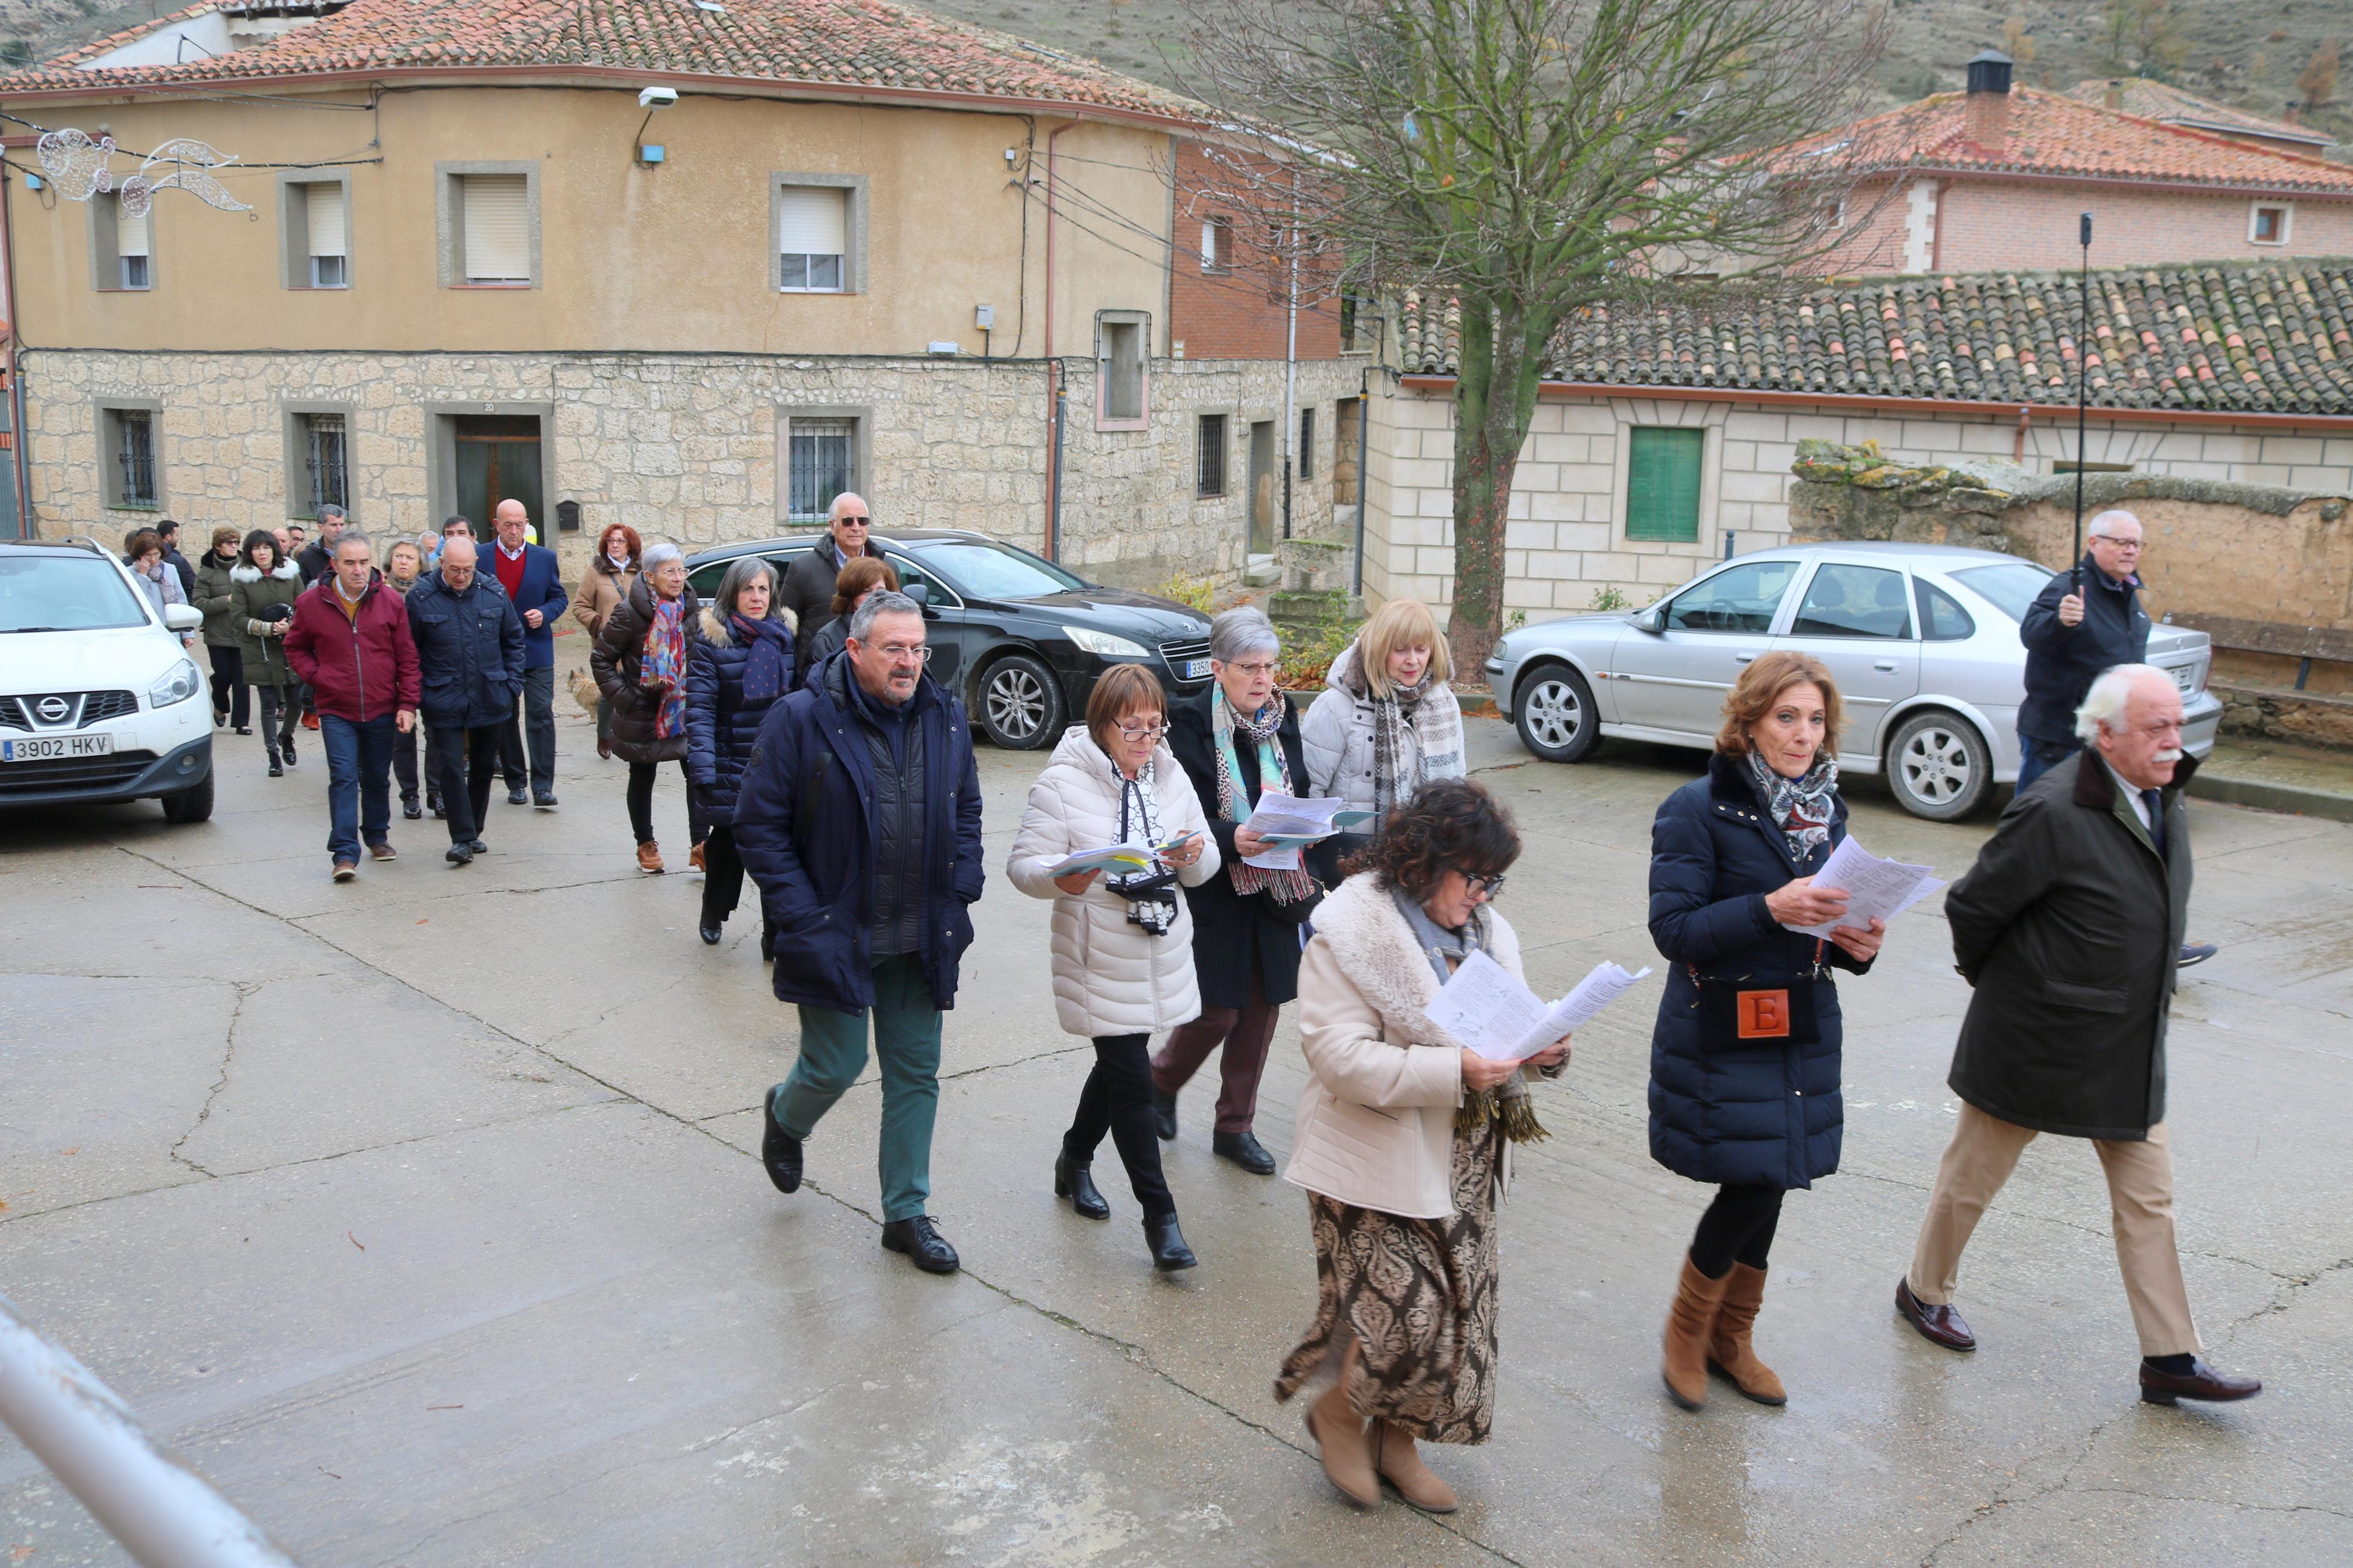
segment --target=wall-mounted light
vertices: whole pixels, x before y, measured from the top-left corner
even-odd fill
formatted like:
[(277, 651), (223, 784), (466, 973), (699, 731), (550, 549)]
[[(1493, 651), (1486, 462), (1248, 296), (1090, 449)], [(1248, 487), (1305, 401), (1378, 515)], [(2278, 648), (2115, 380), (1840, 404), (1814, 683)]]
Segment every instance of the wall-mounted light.
[(677, 104), (679, 94), (675, 89), (664, 86), (649, 86), (640, 90), (637, 101), (648, 111), (635, 139), (634, 150), (637, 162), (645, 166), (659, 165), (665, 162), (665, 148), (659, 144), (645, 144), (642, 134), (656, 110)]

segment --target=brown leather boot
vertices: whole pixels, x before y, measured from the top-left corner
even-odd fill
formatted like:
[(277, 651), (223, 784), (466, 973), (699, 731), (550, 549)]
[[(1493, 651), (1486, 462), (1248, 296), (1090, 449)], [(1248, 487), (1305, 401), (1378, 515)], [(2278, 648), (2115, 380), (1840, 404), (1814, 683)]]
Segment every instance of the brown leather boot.
[(1669, 1394), (1683, 1409), (1697, 1410), (1704, 1405), (1707, 1394), (1706, 1345), (1730, 1278), (1712, 1280), (1701, 1274), (1687, 1254), (1683, 1259), (1675, 1299), (1671, 1307), (1665, 1329), (1662, 1377)]
[(1388, 1421), (1375, 1421), (1373, 1430), (1377, 1468), (1411, 1506), (1430, 1513), (1453, 1512), (1460, 1504), (1455, 1491), (1426, 1466), (1410, 1434)]
[(637, 846), (637, 862), (641, 872), (651, 874), (662, 873), (665, 869), (657, 843), (651, 839)]
[(1358, 1345), (1352, 1340), (1344, 1356), (1339, 1375), (1331, 1388), (1310, 1406), (1304, 1417), (1308, 1429), (1320, 1447), (1323, 1465), (1331, 1482), (1354, 1503), (1369, 1508), (1380, 1504), (1381, 1493), (1365, 1424), (1354, 1412), (1349, 1394), (1358, 1362)]
[(1706, 1347), (1708, 1368), (1728, 1378), (1744, 1396), (1761, 1404), (1777, 1406), (1786, 1405), (1787, 1394), (1779, 1378), (1756, 1356), (1751, 1342), (1752, 1328), (1761, 1305), (1767, 1271), (1736, 1262), (1726, 1278), (1724, 1294)]

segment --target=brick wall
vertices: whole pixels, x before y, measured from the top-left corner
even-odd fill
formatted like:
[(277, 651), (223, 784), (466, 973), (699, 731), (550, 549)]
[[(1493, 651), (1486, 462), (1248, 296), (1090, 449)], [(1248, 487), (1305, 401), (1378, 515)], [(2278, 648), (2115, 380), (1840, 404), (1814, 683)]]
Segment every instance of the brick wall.
[[(1170, 284), (1169, 352), (1188, 360), (1283, 359), (1286, 355), (1289, 268), (1284, 261), (1270, 254), (1265, 240), (1270, 221), (1234, 198), (1237, 181), (1207, 157), (1198, 143), (1179, 142), (1176, 157), (1173, 272)], [(1331, 279), (1310, 268), (1302, 267), (1296, 356), (1302, 360), (1333, 360), (1341, 353), (1338, 301), (1327, 297)], [(1217, 258), (1214, 270), (1204, 268), (1202, 226), (1212, 219), (1227, 220), (1232, 254)]]

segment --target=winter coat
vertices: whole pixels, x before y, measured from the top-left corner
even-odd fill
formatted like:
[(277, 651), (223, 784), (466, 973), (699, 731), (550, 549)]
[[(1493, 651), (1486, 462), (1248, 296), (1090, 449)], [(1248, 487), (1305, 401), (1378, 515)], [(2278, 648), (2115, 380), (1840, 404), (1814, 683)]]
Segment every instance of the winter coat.
[[(764, 917), (776, 931), (773, 989), (778, 999), (855, 1015), (875, 1001), (871, 968), (875, 912), (875, 782), (864, 721), (849, 710), (847, 656), (837, 656), (814, 682), (769, 708), (738, 790), (733, 833), (738, 855), (761, 890)], [(968, 907), (980, 898), (984, 884), (980, 791), (968, 722), (962, 703), (925, 675), (909, 700), (907, 721), (922, 728), (924, 856), (920, 962), (936, 1007), (953, 1007), (963, 954), (974, 936)]]
[(293, 624), (284, 640), (286, 657), (301, 680), (313, 689), (316, 711), (353, 722), (364, 722), (419, 706), (421, 692), (418, 659), (403, 596), (386, 585), (380, 573), (372, 573), (354, 616), (347, 617), (338, 602), (339, 589), (332, 574), (305, 590), (296, 600)]
[[(655, 614), (655, 594), (641, 573), (617, 608), (609, 616), (590, 654), (591, 674), (614, 710), (610, 736), (613, 752), (630, 763), (655, 763), (685, 759), (688, 752), (688, 732), (683, 723), (670, 737), (656, 736), (659, 698), (638, 686), (643, 643)], [(681, 590), (681, 617), (686, 640), (687, 668), (691, 668), (695, 646), (701, 639), (701, 602), (691, 585)]]
[(2198, 763), (2185, 755), (2160, 796), (2168, 850), (2162, 857), (2114, 774), (2095, 751), (2084, 750), (2055, 766), (2013, 800), (1973, 867), (1945, 897), (1957, 968), (1974, 987), (1947, 1081), (1957, 1095), (1993, 1118), (2042, 1131), (2110, 1141), (2139, 1141), (2165, 1117), (2168, 1026), (2193, 875), (2184, 787)]
[[(1048, 868), (1073, 852), (1122, 843), (1122, 784), (1112, 761), (1082, 724), (1066, 730), (1047, 767), (1033, 784), (1007, 867), (1008, 876), (1021, 892), (1053, 900), (1050, 942), (1051, 979), (1060, 1028), (1088, 1037), (1158, 1032), (1198, 1017), (1201, 1005), (1195, 975), (1190, 914), (1180, 897), (1174, 926), (1159, 936), (1128, 920), (1129, 900), (1099, 875), (1080, 896), (1066, 894), (1048, 876)], [(1164, 742), (1155, 751), (1151, 768), (1153, 806), (1164, 841), (1189, 831), (1201, 834), (1201, 856), (1177, 873), (1179, 885), (1196, 888), (1218, 871), (1219, 860), (1192, 784)], [(1125, 835), (1141, 838), (1142, 825), (1131, 816)]]
[[(553, 668), (554, 660), (553, 642), (556, 626), (570, 600), (560, 581), (560, 568), (554, 550), (534, 543), (524, 544), (522, 569), (516, 591), (510, 595), (520, 616), (533, 608), (542, 612), (542, 622), (536, 629), (524, 621), (525, 668)], [(494, 541), (482, 547), (478, 558), (478, 571), (497, 580), (501, 546)]]
[[(1368, 872), (1346, 879), (1321, 902), (1300, 969), (1300, 1040), (1311, 1071), (1298, 1110), (1287, 1181), (1342, 1203), (1407, 1217), (1434, 1219), (1451, 1215), (1453, 1121), (1462, 1097), (1461, 1042), (1424, 1016), (1440, 988), (1435, 971), (1393, 899)], [(1487, 906), (1488, 955), (1515, 976), (1523, 973), (1519, 940), (1500, 912)], [(1498, 1165), (1498, 1196), (1509, 1180), (1510, 1143)], [(1527, 1068), (1522, 1075), (1532, 1079), (1556, 1078), (1561, 1069)]]
[(637, 567), (617, 570), (607, 558), (600, 558), (590, 563), (570, 601), (570, 613), (593, 638), (601, 635), (605, 623), (624, 600), (638, 574)]
[(299, 568), (290, 558), (278, 564), (267, 577), (257, 569), (241, 562), (229, 572), (232, 582), (230, 621), (237, 634), (245, 683), (256, 688), (297, 689), (301, 684), (289, 662), (280, 637), (263, 635), (259, 618), (262, 611), (279, 604), (291, 607), (303, 589)]
[(195, 566), (196, 586), (190, 602), (206, 616), (202, 638), (209, 646), (234, 647), (243, 646), (230, 612), (234, 584), (231, 574), (237, 563), (234, 554), (225, 559), (208, 551)]
[(830, 617), (809, 642), (808, 663), (801, 669), (800, 681), (805, 685), (823, 663), (846, 647), (849, 617), (846, 616), (832, 616), (828, 604), (826, 614)]
[(478, 729), (507, 721), (524, 679), (522, 625), (496, 579), (478, 569), (465, 592), (454, 592), (438, 573), (424, 578), (407, 594), (405, 605), (420, 668), (422, 710), (429, 729)]
[(317, 582), (332, 572), (333, 563), (333, 548), (322, 538), (311, 542), (295, 554), (293, 558), (306, 587)]
[(183, 598), (178, 602), (193, 604), (196, 586), (195, 567), (175, 545), (166, 545), (163, 553), (164, 564), (177, 575)]
[(2083, 621), (2072, 629), (2058, 621), (2058, 602), (2072, 591), (2072, 574), (2062, 572), (2048, 581), (2021, 619), (2020, 636), (2026, 648), (2025, 695), (2016, 723), (2021, 736), (2071, 744), (2075, 741), (2074, 716), (2097, 675), (2116, 665), (2144, 662), (2151, 621), (2137, 601), (2138, 578), (2128, 576), (2120, 583), (2108, 579), (2087, 552), (2082, 563), (2084, 607)]
[[(802, 553), (786, 569), (778, 592), (778, 601), (795, 617), (797, 628), (797, 668), (812, 673), (823, 660), (813, 653), (816, 636), (836, 619), (831, 605), (840, 570), (830, 534)], [(867, 553), (874, 555), (881, 553), (870, 543)]]
[[(1847, 805), (1836, 795), (1828, 842), (1798, 858), (1760, 800), (1746, 758), (1713, 754), (1707, 775), (1671, 794), (1656, 814), (1650, 876), (1649, 928), (1658, 950), (1671, 963), (1654, 1028), (1649, 1095), (1651, 1151), (1655, 1161), (1685, 1176), (1708, 1183), (1805, 1187), (1837, 1169), (1842, 1135), (1841, 1017), (1836, 989), (1823, 964), (1863, 973), (1869, 968), (1828, 942), (1786, 930), (1767, 912), (1766, 895), (1819, 869), (1846, 834)], [(1816, 1025), (1814, 1040), (1738, 1038), (1730, 991), (1787, 989), (1795, 1015), (1810, 1000)]]
[(739, 781), (767, 710), (796, 687), (791, 657), (794, 626), (788, 616), (765, 622), (760, 636), (776, 637), (780, 643), (785, 664), (777, 694), (753, 703), (744, 697), (743, 684), (754, 650), (711, 605), (700, 612), (700, 638), (690, 642), (686, 688), (687, 770), (707, 820), (716, 826), (729, 823)]
[(172, 605), (186, 605), (189, 602), (178, 574), (167, 560), (159, 561), (155, 574), (152, 576), (133, 566), (131, 573), (153, 609), (159, 624), (163, 619), (164, 611)]
[[(1232, 888), (1234, 823), (1218, 816), (1217, 752), (1209, 732), (1214, 685), (1171, 705), (1167, 746), (1192, 783), (1222, 865), (1216, 875), (1185, 891), (1194, 927), (1194, 956), (1204, 1008), (1241, 1008), (1249, 1005), (1253, 963), (1259, 970), (1264, 1002), (1279, 1005), (1296, 997), (1302, 924), (1316, 908), (1314, 897), (1280, 906), (1265, 890), (1243, 897)], [(1295, 793), (1308, 787), (1296, 713), (1286, 703), (1277, 739)], [(1257, 769), (1244, 755), (1240, 784), (1252, 807), (1261, 792)], [(1328, 879), (1328, 870), (1311, 851), (1309, 868)]]
[[(1301, 738), (1313, 796), (1345, 798), (1350, 809), (1370, 811), (1374, 806), (1375, 700), (1355, 672), (1360, 645), (1353, 644), (1334, 661), (1326, 679), (1326, 689), (1316, 696), (1301, 725)], [(1461, 777), (1465, 766), (1459, 753), (1443, 772), (1424, 773), (1418, 731), (1409, 723), (1404, 726), (1398, 795), (1400, 800), (1430, 777)], [(1425, 703), (1442, 703), (1456, 708), (1456, 729), (1460, 729), (1459, 700), (1447, 684), (1440, 681), (1420, 700)]]

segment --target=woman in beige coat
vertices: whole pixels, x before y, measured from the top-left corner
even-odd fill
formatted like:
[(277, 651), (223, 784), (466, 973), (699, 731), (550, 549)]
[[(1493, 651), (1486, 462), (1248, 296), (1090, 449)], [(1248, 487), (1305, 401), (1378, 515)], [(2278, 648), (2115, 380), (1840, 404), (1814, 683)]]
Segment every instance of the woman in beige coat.
[(1377, 1505), (1384, 1477), (1414, 1506), (1440, 1513), (1457, 1507), (1456, 1494), (1420, 1460), (1414, 1441), (1479, 1444), (1490, 1435), (1495, 1375), (1497, 1270), (1494, 1207), (1509, 1178), (1509, 1143), (1542, 1139), (1525, 1079), (1556, 1077), (1568, 1059), (1567, 1037), (1520, 1063), (1477, 1056), (1425, 1016), (1446, 977), (1474, 951), (1519, 974), (1519, 942), (1489, 902), (1522, 847), (1508, 815), (1478, 783), (1459, 778), (1427, 784), (1396, 809), (1316, 914), (1300, 974), (1301, 1038), (1312, 1074), (1301, 1103), (1287, 1179), (1309, 1190), (1320, 1294), (1316, 1322), (1283, 1363), (1274, 1392), (1285, 1401), (1328, 1365), (1337, 1375), (1306, 1414), (1329, 1478), (1354, 1502)]
[[(599, 536), (597, 549), (571, 599), (571, 613), (595, 642), (601, 635), (607, 619), (625, 603), (640, 567), (642, 550), (641, 537), (628, 525), (615, 523), (607, 525)], [(599, 695), (596, 710), (597, 736), (596, 748), (600, 758), (610, 760), (613, 707), (609, 698)]]
[[(1195, 1019), (1201, 1010), (1193, 962), (1189, 911), (1176, 887), (1198, 887), (1219, 869), (1219, 858), (1192, 784), (1166, 745), (1166, 698), (1155, 675), (1139, 665), (1115, 665), (1095, 684), (1083, 726), (1070, 729), (1032, 788), (1007, 869), (1019, 890), (1054, 901), (1050, 941), (1052, 982), (1060, 1027), (1092, 1039), (1097, 1057), (1055, 1164), (1055, 1192), (1085, 1218), (1108, 1218), (1109, 1206), (1091, 1179), (1091, 1161), (1107, 1131), (1114, 1140), (1139, 1206), (1155, 1267), (1166, 1271), (1195, 1267), (1163, 1175), (1152, 1114), (1149, 1045), (1153, 1033)], [(1128, 844), (1155, 847), (1179, 840), (1141, 867), (1051, 876), (1051, 868), (1073, 853)]]

